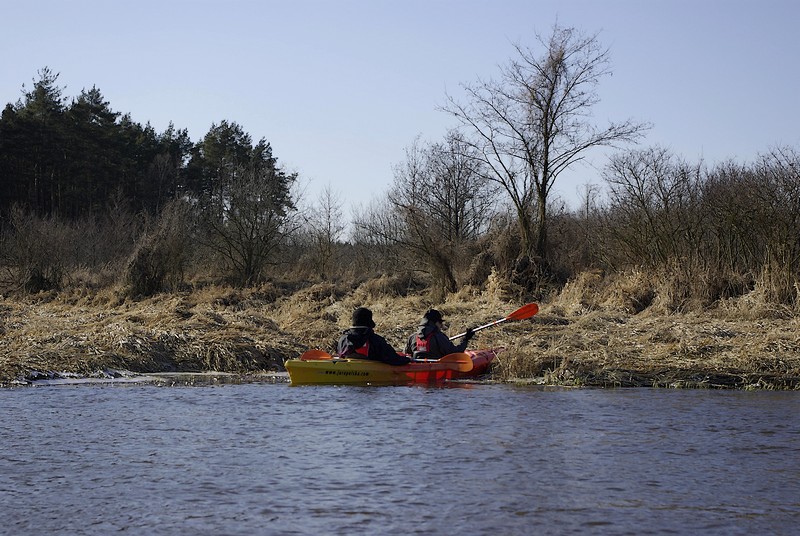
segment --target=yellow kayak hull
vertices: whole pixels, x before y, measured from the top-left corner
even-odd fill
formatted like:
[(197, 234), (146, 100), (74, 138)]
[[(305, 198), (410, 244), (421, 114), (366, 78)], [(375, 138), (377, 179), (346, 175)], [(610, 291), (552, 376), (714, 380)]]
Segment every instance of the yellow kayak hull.
[(293, 385), (323, 384), (344, 385), (380, 385), (435, 384), (442, 383), (452, 380), (476, 377), (486, 372), (499, 350), (490, 349), (486, 350), (467, 351), (473, 361), (472, 371), (461, 372), (457, 364), (434, 361), (426, 362), (413, 362), (406, 365), (394, 366), (372, 360), (354, 359), (324, 359), (310, 360), (292, 359), (287, 361), (285, 365)]

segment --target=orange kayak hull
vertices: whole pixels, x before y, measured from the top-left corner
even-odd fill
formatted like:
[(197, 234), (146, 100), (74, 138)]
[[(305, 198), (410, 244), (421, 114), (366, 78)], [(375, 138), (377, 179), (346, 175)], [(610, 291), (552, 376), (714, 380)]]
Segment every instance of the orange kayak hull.
[(400, 366), (394, 366), (375, 361), (358, 359), (322, 359), (310, 360), (292, 359), (287, 361), (285, 365), (293, 385), (329, 384), (338, 385), (395, 385), (418, 384), (441, 384), (449, 381), (476, 378), (487, 373), (492, 363), (501, 349), (483, 349), (465, 351), (472, 359), (472, 369), (466, 372), (460, 370), (456, 364), (435, 361), (415, 362)]

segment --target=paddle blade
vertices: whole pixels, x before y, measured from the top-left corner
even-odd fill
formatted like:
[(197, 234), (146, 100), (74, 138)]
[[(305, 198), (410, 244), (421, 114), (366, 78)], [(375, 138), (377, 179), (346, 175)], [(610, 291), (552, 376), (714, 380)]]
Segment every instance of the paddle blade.
[(332, 359), (332, 356), (326, 352), (322, 350), (309, 350), (302, 354), (299, 359), (303, 361), (322, 360), (328, 360)]
[(472, 370), (473, 366), (473, 360), (469, 354), (462, 352), (460, 353), (454, 353), (446, 355), (439, 359), (439, 363), (449, 363), (454, 365), (459, 372), (468, 372)]
[(504, 320), (520, 320), (529, 318), (537, 314), (539, 310), (538, 304), (534, 303), (530, 303), (521, 307), (508, 315)]

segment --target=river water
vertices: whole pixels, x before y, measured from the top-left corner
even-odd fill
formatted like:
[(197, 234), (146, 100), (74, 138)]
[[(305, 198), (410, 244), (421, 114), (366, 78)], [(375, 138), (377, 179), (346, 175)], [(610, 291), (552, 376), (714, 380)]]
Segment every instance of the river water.
[(476, 384), (460, 388), (291, 386), (284, 384), (248, 383), (202, 386), (124, 385), (79, 385), (0, 389), (0, 534), (140, 534), (144, 535), (363, 534), (796, 534), (800, 520), (800, 392), (621, 389), (552, 389)]

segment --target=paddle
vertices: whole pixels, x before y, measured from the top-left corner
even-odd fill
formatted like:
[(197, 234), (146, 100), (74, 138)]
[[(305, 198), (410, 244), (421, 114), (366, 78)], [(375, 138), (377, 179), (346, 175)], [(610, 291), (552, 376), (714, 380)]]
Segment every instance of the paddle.
[(322, 350), (313, 350), (313, 349), (305, 352), (301, 355), (299, 359), (303, 361), (322, 360), (331, 360), (332, 356), (328, 353)]
[[(503, 322), (511, 320), (521, 320), (529, 318), (538, 313), (540, 307), (535, 303), (529, 303), (517, 309), (505, 317), (481, 326), (475, 328), (471, 331), (476, 332), (483, 329), (494, 326)], [(449, 338), (451, 341), (457, 339), (467, 334), (465, 332)]]
[(445, 355), (438, 360), (439, 363), (446, 363), (454, 365), (459, 372), (468, 372), (472, 370), (473, 366), (473, 360), (469, 354), (462, 352), (460, 353), (453, 353)]

